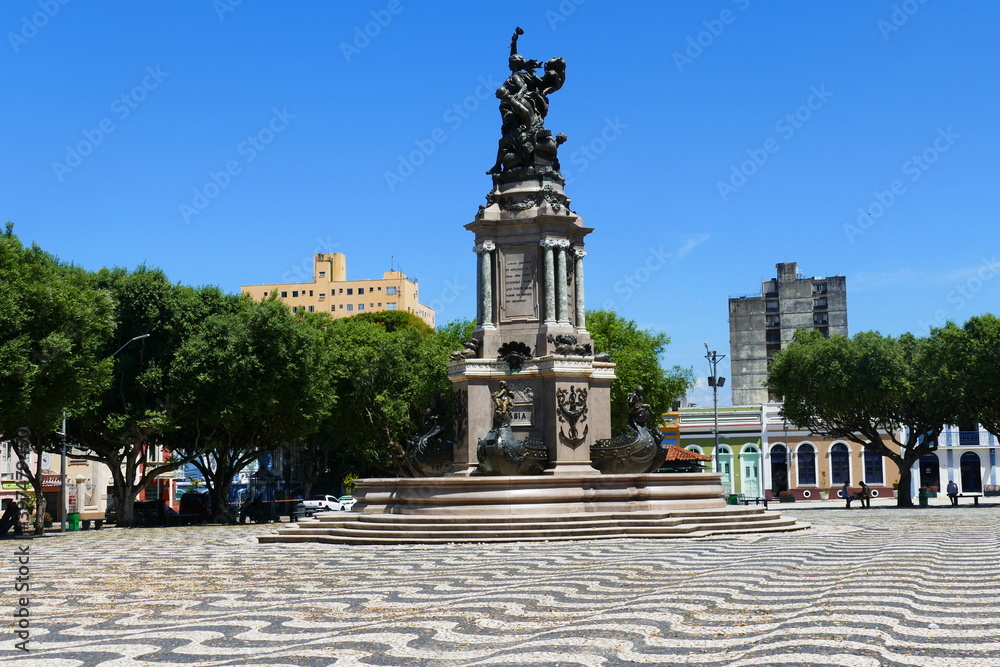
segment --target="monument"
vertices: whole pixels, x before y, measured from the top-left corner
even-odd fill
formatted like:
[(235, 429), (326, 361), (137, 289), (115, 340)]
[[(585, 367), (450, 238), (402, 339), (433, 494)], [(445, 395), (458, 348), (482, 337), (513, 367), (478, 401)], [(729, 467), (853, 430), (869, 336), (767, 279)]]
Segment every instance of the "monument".
[[(488, 170), (494, 185), (468, 228), (473, 234), (477, 265), (477, 328), (473, 337), (477, 358), (457, 357), (448, 370), (455, 389), (456, 423), (455, 474), (505, 474), (590, 475), (600, 474), (591, 464), (590, 446), (598, 439), (610, 437), (610, 385), (614, 377), (614, 364), (596, 359), (585, 321), (584, 280), (585, 237), (593, 232), (571, 208), (556, 152), (567, 136), (553, 133), (544, 126), (551, 94), (561, 89), (567, 75), (564, 59), (555, 57), (543, 63), (518, 54), (519, 27), (512, 37), (508, 62), (510, 74), (496, 94), (500, 101), (501, 133), (495, 164)], [(493, 409), (501, 381), (509, 410), (497, 424)], [(509, 460), (520, 452), (525, 456), (519, 464)]]
[(613, 359), (595, 349), (585, 321), (584, 280), (585, 239), (592, 231), (571, 208), (557, 154), (566, 137), (544, 127), (550, 98), (566, 81), (566, 64), (561, 57), (541, 63), (518, 54), (519, 27), (512, 37), (508, 62), (510, 74), (497, 91), (502, 128), (495, 162), (488, 171), (493, 187), (467, 229), (473, 233), (477, 284), (477, 326), (471, 340), (453, 354), (447, 370), (453, 386), (454, 443), (445, 448), (442, 403), (439, 399), (425, 417), (425, 434), (411, 441), (410, 460), (426, 477), (355, 480), (355, 512), (321, 517), (320, 521), (259, 538), (263, 542), (312, 540), (339, 543), (382, 543), (578, 539), (626, 536), (660, 537), (727, 532), (787, 530), (805, 527), (758, 508), (726, 506), (720, 473), (654, 473), (665, 456), (657, 430), (648, 426), (653, 415), (638, 386), (629, 397), (629, 433), (610, 437), (610, 384), (615, 380)]

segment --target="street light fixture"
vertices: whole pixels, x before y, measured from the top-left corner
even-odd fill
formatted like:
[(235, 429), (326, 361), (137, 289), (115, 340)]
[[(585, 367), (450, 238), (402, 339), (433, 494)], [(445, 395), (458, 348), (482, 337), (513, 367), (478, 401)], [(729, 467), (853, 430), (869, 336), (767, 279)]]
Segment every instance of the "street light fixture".
[[(60, 468), (62, 505), (61, 510), (61, 525), (60, 532), (67, 532), (68, 497), (67, 490), (67, 485), (66, 464), (68, 443), (67, 436), (66, 415), (64, 409), (62, 421), (62, 431), (58, 434), (61, 438), (61, 461)], [(147, 333), (133, 337), (126, 342), (108, 357), (109, 359), (113, 358), (126, 347), (133, 342), (149, 337), (151, 335)]]
[(713, 387), (714, 439), (714, 455), (716, 462), (716, 472), (722, 472), (721, 467), (721, 458), (719, 452), (718, 407), (718, 389), (725, 385), (725, 378), (717, 376), (717, 369), (718, 361), (725, 358), (726, 355), (719, 355), (715, 350), (710, 350), (707, 342), (705, 342), (706, 358), (709, 362), (710, 372), (708, 379), (709, 386)]
[(147, 333), (136, 336), (132, 338), (126, 342), (119, 348), (115, 352), (111, 354), (109, 358), (113, 358), (115, 356), (131, 343), (138, 340), (145, 339), (151, 335)]

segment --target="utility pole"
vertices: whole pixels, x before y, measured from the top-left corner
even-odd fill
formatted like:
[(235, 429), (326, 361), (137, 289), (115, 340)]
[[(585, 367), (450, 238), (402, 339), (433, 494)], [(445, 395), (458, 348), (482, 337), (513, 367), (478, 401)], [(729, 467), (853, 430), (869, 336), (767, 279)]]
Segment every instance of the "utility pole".
[(714, 438), (714, 450), (713, 455), (716, 464), (715, 466), (716, 472), (722, 472), (721, 467), (721, 460), (719, 454), (718, 404), (718, 388), (724, 386), (726, 378), (717, 376), (717, 369), (718, 361), (725, 358), (726, 355), (719, 355), (715, 350), (710, 350), (707, 342), (705, 342), (706, 358), (709, 362), (710, 370), (710, 374), (708, 380), (709, 385), (713, 388)]

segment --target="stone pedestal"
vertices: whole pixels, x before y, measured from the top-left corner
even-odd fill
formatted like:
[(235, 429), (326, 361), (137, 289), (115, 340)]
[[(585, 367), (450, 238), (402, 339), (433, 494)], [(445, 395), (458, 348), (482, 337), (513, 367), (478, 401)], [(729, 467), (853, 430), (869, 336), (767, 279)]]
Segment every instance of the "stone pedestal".
[[(590, 446), (597, 439), (610, 437), (610, 384), (614, 377), (614, 363), (594, 360), (593, 343), (586, 329), (583, 283), (584, 239), (592, 231), (569, 207), (561, 175), (545, 157), (538, 157), (531, 174), (494, 174), (494, 186), (473, 222), (465, 226), (475, 234), (474, 252), (477, 256), (477, 328), (474, 336), (480, 340), (479, 358), (453, 362), (448, 370), (455, 389), (456, 441), (454, 475), (470, 475), (477, 468), (476, 445), (493, 428), (494, 406), (491, 397), (504, 379), (513, 395), (512, 429), (517, 438), (540, 438), (550, 451), (546, 475), (598, 475), (590, 461)], [(507, 344), (522, 343), (531, 349), (531, 358), (518, 366), (498, 358)]]
[[(590, 465), (590, 447), (595, 439), (610, 437), (610, 384), (614, 377), (614, 363), (596, 362), (591, 358), (555, 355), (548, 355), (525, 362), (518, 371), (512, 371), (507, 362), (492, 359), (476, 359), (454, 362), (449, 365), (449, 374), (454, 386), (456, 422), (455, 469), (451, 474), (468, 475), (473, 473), (478, 463), (476, 456), (477, 443), (493, 428), (493, 402), (491, 396), (498, 388), (501, 380), (506, 381), (513, 398), (511, 428), (518, 439), (537, 438), (545, 443), (549, 451), (549, 464), (545, 474), (600, 474)], [(586, 391), (586, 412), (576, 422), (576, 434), (571, 433), (571, 425), (566, 416), (560, 421), (559, 398), (560, 389), (567, 393), (572, 390), (578, 395)]]

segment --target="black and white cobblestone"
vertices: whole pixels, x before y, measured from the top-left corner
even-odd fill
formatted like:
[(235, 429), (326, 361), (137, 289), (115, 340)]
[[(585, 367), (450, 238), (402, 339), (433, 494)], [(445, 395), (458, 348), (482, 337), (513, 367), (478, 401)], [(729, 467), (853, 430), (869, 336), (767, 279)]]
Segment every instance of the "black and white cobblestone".
[[(364, 666), (369, 665), (754, 665), (933, 666), (1000, 665), (1000, 505), (978, 507), (850, 510), (835, 508), (787, 510), (814, 527), (800, 532), (679, 540), (614, 540), (597, 542), (387, 547), (333, 547), (317, 544), (258, 544), (256, 537), (274, 526), (224, 526), (88, 531), (32, 540), (31, 653), (15, 650), (12, 621), (0, 648), (0, 663), (50, 667), (160, 665)], [(14, 610), (14, 540), (0, 542), (8, 575), (3, 598), (9, 620)]]

